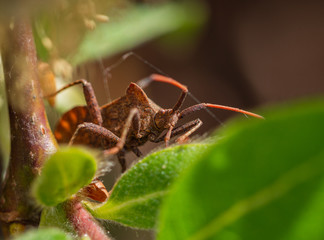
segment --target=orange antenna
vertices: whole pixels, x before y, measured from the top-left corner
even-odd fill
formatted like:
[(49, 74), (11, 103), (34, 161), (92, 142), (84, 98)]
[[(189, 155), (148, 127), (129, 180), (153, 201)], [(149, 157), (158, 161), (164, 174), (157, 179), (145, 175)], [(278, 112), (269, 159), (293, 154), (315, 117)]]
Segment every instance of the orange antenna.
[(152, 74), (152, 75), (137, 82), (137, 83), (141, 88), (145, 88), (147, 86), (153, 81), (162, 82), (170, 84), (179, 88), (183, 91), (187, 93), (188, 91), (187, 87), (183, 85), (177, 81), (169, 77), (164, 76), (159, 74)]
[(232, 111), (233, 111), (241, 113), (254, 117), (262, 119), (264, 119), (264, 117), (260, 115), (244, 110), (237, 108), (222, 105), (212, 104), (211, 104), (208, 103), (204, 105), (207, 107), (221, 109)]
[(237, 108), (221, 105), (206, 103), (202, 103), (200, 104), (194, 105), (183, 110), (180, 114), (180, 118), (182, 118), (187, 115), (199, 110), (207, 108), (207, 107), (212, 108), (222, 109), (232, 111), (238, 112), (247, 115), (258, 118), (263, 119), (264, 119), (264, 117), (260, 115), (244, 110)]

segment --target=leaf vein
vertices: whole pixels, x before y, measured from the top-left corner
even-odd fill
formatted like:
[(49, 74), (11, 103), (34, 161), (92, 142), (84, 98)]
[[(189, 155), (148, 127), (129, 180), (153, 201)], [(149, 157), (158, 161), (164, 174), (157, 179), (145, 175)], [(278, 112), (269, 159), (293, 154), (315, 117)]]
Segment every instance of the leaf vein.
[(320, 158), (323, 154), (318, 155), (315, 159), (299, 165), (280, 177), (272, 184), (251, 196), (244, 199), (236, 203), (231, 207), (227, 210), (215, 218), (208, 224), (189, 238), (191, 240), (197, 240), (206, 239), (211, 236), (225, 228), (227, 226), (233, 223), (250, 212), (261, 207), (266, 205), (282, 196), (291, 190), (296, 186), (301, 183), (323, 172), (323, 169), (321, 163)]
[[(140, 197), (129, 200), (116, 205), (113, 205), (113, 203), (110, 203), (114, 206), (110, 208), (108, 208), (109, 205), (105, 205), (108, 207), (106, 209), (105, 206), (100, 207), (96, 209), (95, 210), (95, 214), (99, 217), (101, 216), (112, 215), (113, 212), (117, 212), (123, 209), (123, 208), (127, 208), (132, 206), (135, 205), (140, 204), (144, 202), (155, 198), (162, 197), (169, 191), (163, 190), (164, 191), (160, 191), (144, 195)], [(108, 204), (109, 204), (109, 199), (107, 203)]]

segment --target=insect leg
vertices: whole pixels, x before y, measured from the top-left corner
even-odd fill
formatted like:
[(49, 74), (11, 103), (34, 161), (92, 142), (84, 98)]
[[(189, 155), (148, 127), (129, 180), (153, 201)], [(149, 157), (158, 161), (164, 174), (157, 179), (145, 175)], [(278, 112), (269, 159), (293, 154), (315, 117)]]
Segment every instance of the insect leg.
[(83, 88), (84, 95), (92, 121), (92, 122), (101, 126), (102, 124), (102, 118), (99, 105), (95, 96), (91, 83), (90, 83), (83, 79), (82, 79), (71, 83), (65, 86), (54, 93), (43, 97), (45, 98), (49, 98), (54, 96), (66, 89), (75, 85), (81, 84)]
[[(202, 121), (199, 119), (197, 119), (177, 127), (171, 132), (171, 136), (169, 137), (172, 137), (185, 133), (183, 136), (186, 136), (182, 139), (179, 139), (183, 137), (181, 136), (178, 140), (177, 138), (177, 142), (181, 141), (183, 141), (196, 130), (202, 125)], [(162, 136), (152, 141), (156, 143), (163, 141), (164, 141), (166, 134)]]
[(93, 123), (85, 122), (86, 123), (79, 124), (70, 141), (69, 140), (69, 145), (71, 145), (75, 143), (78, 143), (91, 144), (86, 141), (89, 141), (89, 136), (90, 134), (95, 137), (100, 139), (97, 140), (98, 144), (96, 145), (101, 146), (101, 140), (106, 140), (113, 145), (118, 142), (121, 139), (113, 133), (107, 129), (103, 127)]
[(202, 121), (199, 119), (195, 120), (194, 119), (195, 124), (190, 127), (192, 128), (188, 128), (186, 132), (175, 141), (178, 143), (182, 143), (186, 141), (190, 135), (194, 132), (202, 125)]
[[(87, 141), (90, 141), (89, 135), (90, 136), (97, 138), (97, 143), (100, 147), (104, 147), (102, 143), (105, 138), (109, 143), (114, 144), (118, 142), (119, 138), (113, 133), (107, 129), (101, 126), (97, 125), (93, 123), (85, 122), (86, 123), (79, 124), (77, 128), (69, 142), (69, 145), (76, 143), (74, 142), (87, 144)], [(89, 198), (100, 202), (104, 202), (109, 196), (108, 192), (102, 182), (98, 179), (94, 179), (91, 184), (85, 187), (81, 190), (81, 194)]]
[(131, 147), (132, 152), (138, 157), (142, 156), (143, 155), (140, 150), (136, 147)]
[[(90, 144), (90, 143), (86, 141), (89, 141), (89, 135), (93, 136), (96, 140), (98, 146), (103, 146), (101, 145), (103, 141), (104, 140), (105, 140), (110, 144), (108, 145), (113, 145), (118, 144), (121, 140), (120, 138), (113, 133), (107, 129), (101, 126), (91, 123), (86, 122), (79, 125), (78, 125), (77, 129), (74, 134), (69, 143), (69, 145), (76, 143)], [(104, 155), (108, 155), (117, 154), (118, 159), (122, 168), (122, 172), (124, 172), (126, 168), (125, 159), (125, 154), (123, 150), (118, 148), (118, 152), (115, 152), (116, 147), (112, 147), (112, 148), (104, 151)], [(95, 143), (91, 142), (92, 146)], [(113, 149), (112, 151), (110, 150)]]
[(122, 173), (126, 171), (126, 165), (125, 152), (122, 150), (117, 153), (117, 157), (121, 166), (121, 171)]
[(105, 151), (105, 154), (115, 154), (119, 152), (124, 146), (126, 141), (127, 135), (131, 126), (133, 126), (135, 131), (139, 134), (140, 124), (140, 117), (139, 112), (137, 108), (132, 108), (125, 122), (121, 136), (115, 147), (112, 148)]
[(165, 145), (165, 147), (169, 147), (168, 146), (171, 136), (173, 128), (174, 127), (170, 127), (165, 135), (164, 139)]

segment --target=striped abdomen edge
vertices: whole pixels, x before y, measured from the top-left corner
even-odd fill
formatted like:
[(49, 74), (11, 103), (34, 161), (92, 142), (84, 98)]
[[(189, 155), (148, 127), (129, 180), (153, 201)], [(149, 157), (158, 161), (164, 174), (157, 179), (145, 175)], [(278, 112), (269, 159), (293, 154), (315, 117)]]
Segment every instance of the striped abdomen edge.
[(86, 106), (78, 106), (65, 113), (61, 118), (57, 124), (54, 133), (55, 137), (59, 143), (68, 143), (73, 135), (78, 125), (84, 122), (90, 122), (90, 118), (88, 112), (88, 110)]

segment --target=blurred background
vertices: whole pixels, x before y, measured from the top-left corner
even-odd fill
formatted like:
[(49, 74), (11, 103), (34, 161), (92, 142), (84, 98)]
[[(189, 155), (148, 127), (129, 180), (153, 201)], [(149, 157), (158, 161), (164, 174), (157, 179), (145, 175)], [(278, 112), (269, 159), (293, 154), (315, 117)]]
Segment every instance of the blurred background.
[[(34, 14), (39, 18), (35, 23), (36, 44), (42, 60), (50, 62), (55, 67), (58, 59), (65, 59), (74, 68), (71, 79), (85, 78), (92, 83), (100, 105), (123, 95), (130, 82), (135, 82), (157, 71), (153, 66), (187, 86), (191, 94), (201, 102), (229, 105), (258, 113), (258, 108), (277, 103), (281, 103), (294, 99), (322, 95), (324, 90), (324, 2), (315, 0), (303, 1), (290, 0), (284, 1), (239, 1), (201, 0), (199, 1), (110, 1), (76, 1), (82, 5), (61, 7), (62, 11), (45, 11)], [(152, 83), (145, 91), (150, 98), (163, 108), (171, 108), (181, 92), (175, 87), (160, 83)], [(188, 121), (199, 117), (205, 124), (198, 131), (199, 136), (210, 132), (222, 124), (226, 124), (226, 120), (239, 114), (226, 111), (212, 109), (217, 119), (205, 111), (197, 112), (185, 120)], [(109, 227), (115, 239), (152, 239), (154, 233), (129, 229), (113, 224)], [(57, 110), (49, 109), (50, 120), (54, 127), (62, 112), (81, 100), (77, 97), (69, 102), (64, 96), (62, 100), (57, 99)], [(96, 7), (96, 12), (107, 16), (111, 19), (106, 23), (95, 23), (95, 30), (89, 14), (82, 6), (90, 6), (93, 2)], [(118, 62), (122, 56), (131, 50), (150, 64), (145, 63), (132, 55), (109, 72), (109, 78), (104, 73), (104, 69)], [(109, 189), (120, 173), (119, 165), (104, 181)], [(188, 95), (184, 107), (196, 104), (194, 99)], [(141, 150), (148, 152), (157, 145), (148, 144)], [(79, 21), (73, 21), (75, 15), (67, 16), (76, 9)], [(129, 166), (135, 158), (129, 153), (127, 160)], [(53, 46), (46, 46), (47, 37)], [(69, 64), (64, 65), (60, 73), (64, 72)], [(62, 74), (60, 79), (69, 79)]]
[[(187, 86), (189, 90), (199, 101), (233, 106), (258, 112), (257, 108), (272, 104), (285, 102), (292, 99), (308, 97), (323, 94), (324, 88), (324, 1), (319, 1), (218, 1), (200, 1), (204, 8), (205, 20), (189, 39), (184, 38), (179, 42), (180, 35), (173, 32), (131, 49), (152, 64)], [(112, 71), (112, 77), (109, 81), (110, 97), (114, 99), (122, 95), (130, 82), (139, 80), (157, 71), (133, 57), (131, 57)], [(179, 90), (164, 84), (154, 83), (144, 91), (161, 107), (172, 107), (179, 95)], [(94, 69), (90, 71), (89, 78), (93, 83), (100, 103), (105, 103), (106, 95), (103, 91), (99, 67), (94, 63), (90, 63)], [(221, 124), (205, 111), (201, 111), (191, 116), (189, 120), (199, 117), (204, 123), (198, 134), (209, 132)], [(233, 112), (211, 110), (224, 125), (227, 119), (238, 114)], [(109, 66), (119, 60), (120, 55), (103, 60), (105, 66)], [(143, 236), (136, 232), (129, 235), (124, 239), (142, 239)], [(195, 104), (194, 100), (189, 96), (184, 107)], [(105, 182), (112, 182), (109, 178)]]
[[(324, 73), (324, 48), (323, 44), (324, 36), (324, 17), (322, 13), (324, 6), (323, 1), (273, 1), (269, 2), (245, 1), (199, 1), (203, 16), (198, 16), (204, 19), (188, 33), (182, 29), (158, 36), (154, 39), (128, 49), (134, 52), (164, 72), (187, 86), (192, 94), (202, 102), (224, 104), (251, 110), (261, 106), (314, 95), (320, 95), (324, 89), (323, 77)], [(157, 71), (140, 61), (135, 57), (130, 57), (111, 71), (111, 77), (108, 81), (110, 98), (114, 99), (124, 94), (129, 83), (137, 81)], [(179, 95), (179, 90), (161, 83), (153, 83), (145, 90), (151, 99), (163, 107), (172, 107)], [(103, 85), (102, 76), (99, 63), (95, 61), (82, 66), (79, 76), (87, 78), (93, 83), (99, 101), (102, 105), (107, 102), (107, 94)], [(199, 132), (205, 132), (220, 124), (207, 113), (202, 111), (196, 114), (193, 118), (200, 116), (204, 123)], [(106, 67), (116, 63), (127, 50), (108, 58), (103, 58), (103, 63)], [(211, 110), (221, 121), (238, 114), (219, 110)], [(186, 106), (194, 104), (194, 100), (188, 96)]]

